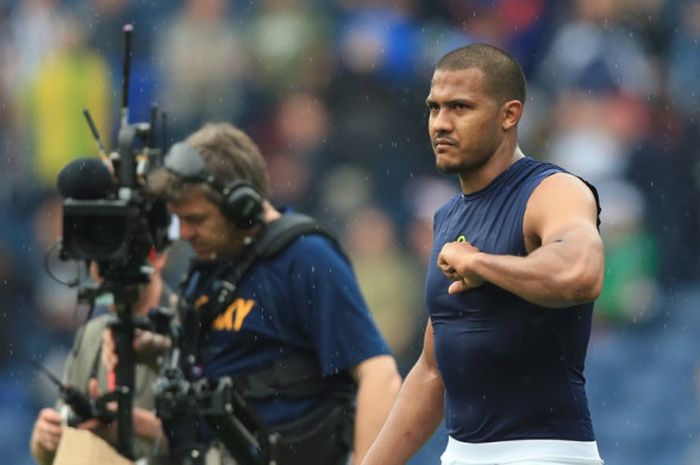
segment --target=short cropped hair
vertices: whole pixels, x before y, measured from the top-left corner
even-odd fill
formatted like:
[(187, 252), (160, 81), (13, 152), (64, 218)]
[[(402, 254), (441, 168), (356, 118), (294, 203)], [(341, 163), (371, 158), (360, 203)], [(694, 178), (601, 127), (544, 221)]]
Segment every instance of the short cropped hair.
[[(203, 159), (210, 173), (222, 187), (234, 181), (245, 181), (258, 191), (264, 198), (268, 198), (269, 192), (269, 183), (266, 163), (258, 147), (248, 135), (238, 128), (229, 123), (219, 122), (208, 123), (188, 137), (185, 141), (197, 150)], [(149, 187), (151, 191), (169, 201), (178, 202), (194, 184), (183, 179), (165, 168), (160, 168), (149, 177)], [(209, 184), (199, 183), (198, 187), (202, 190), (206, 197), (216, 203), (221, 201), (221, 194)]]
[(438, 61), (435, 67), (436, 70), (449, 70), (453, 71), (477, 68), (483, 72), (491, 94), (500, 104), (510, 100), (517, 100), (524, 104), (526, 97), (526, 84), (524, 74), (520, 65), (511, 55), (499, 48), (488, 44), (477, 43), (465, 46), (447, 53)]

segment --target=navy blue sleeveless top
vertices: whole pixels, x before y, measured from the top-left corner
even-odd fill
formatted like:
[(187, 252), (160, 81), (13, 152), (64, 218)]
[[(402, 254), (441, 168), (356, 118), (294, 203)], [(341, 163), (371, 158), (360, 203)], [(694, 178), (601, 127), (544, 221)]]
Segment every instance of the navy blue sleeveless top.
[(523, 439), (554, 439), (590, 441), (594, 439), (585, 390), (584, 365), (591, 325), (593, 303), (557, 309), (540, 307), (489, 283), (472, 290), (448, 296), (447, 289), (451, 281), (444, 276), (436, 265), (438, 254), (445, 243), (458, 240), (461, 236), (484, 252), (492, 254), (526, 256), (523, 232), (523, 217), (529, 197), (538, 184), (548, 176), (565, 171), (554, 165), (524, 158), (517, 161), (485, 188), (471, 194), (459, 194), (436, 212), (434, 220), (434, 237), (431, 263), (426, 277), (426, 301), (433, 327), (436, 361), (445, 386), (445, 417), (448, 434), (459, 441), (475, 443)]

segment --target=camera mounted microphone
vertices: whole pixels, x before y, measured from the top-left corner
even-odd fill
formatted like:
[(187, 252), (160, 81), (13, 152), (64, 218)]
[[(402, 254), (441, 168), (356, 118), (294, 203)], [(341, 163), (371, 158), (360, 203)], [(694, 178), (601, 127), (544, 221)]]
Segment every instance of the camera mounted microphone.
[(77, 200), (90, 200), (107, 199), (113, 191), (114, 185), (112, 175), (107, 167), (100, 159), (88, 157), (75, 159), (69, 163), (60, 171), (57, 181), (57, 187), (62, 198), (71, 198)]

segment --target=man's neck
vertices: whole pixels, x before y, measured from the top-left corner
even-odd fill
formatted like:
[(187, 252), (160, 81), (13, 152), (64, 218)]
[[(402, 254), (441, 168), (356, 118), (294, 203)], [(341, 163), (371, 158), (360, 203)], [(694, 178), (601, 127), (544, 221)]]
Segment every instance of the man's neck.
[(460, 183), (463, 193), (470, 194), (486, 188), (494, 179), (509, 168), (513, 164), (525, 156), (516, 143), (513, 147), (495, 154), (483, 165), (473, 172), (460, 174)]

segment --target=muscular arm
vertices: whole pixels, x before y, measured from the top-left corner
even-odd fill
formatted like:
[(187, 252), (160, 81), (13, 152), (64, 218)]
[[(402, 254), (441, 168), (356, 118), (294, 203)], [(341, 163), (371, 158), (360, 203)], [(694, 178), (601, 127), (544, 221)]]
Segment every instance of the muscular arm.
[(546, 307), (565, 307), (594, 300), (601, 291), (603, 276), (603, 245), (596, 226), (597, 208), (593, 194), (579, 179), (567, 174), (557, 174), (545, 179), (534, 191), (528, 203), (523, 226), (528, 255), (524, 257), (483, 253), (467, 243), (448, 243), (443, 247), (437, 263), (446, 275), (456, 280), (449, 288), (450, 293), (461, 292), (488, 282), (515, 294), (530, 302)]
[(383, 355), (368, 359), (359, 364), (353, 371), (359, 383), (355, 424), (354, 451), (354, 463), (359, 464), (384, 423), (401, 384), (401, 379), (394, 360), (391, 356)]
[(362, 465), (403, 465), (430, 437), (437, 427), (443, 416), (444, 388), (435, 362), (432, 325), (429, 321), (425, 332), (423, 352), (408, 375), (390, 412), (388, 418), (375, 441), (366, 455)]

